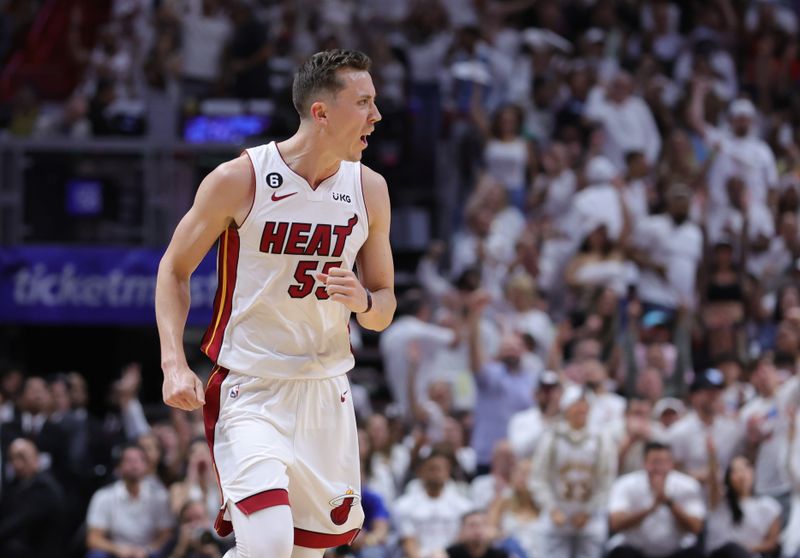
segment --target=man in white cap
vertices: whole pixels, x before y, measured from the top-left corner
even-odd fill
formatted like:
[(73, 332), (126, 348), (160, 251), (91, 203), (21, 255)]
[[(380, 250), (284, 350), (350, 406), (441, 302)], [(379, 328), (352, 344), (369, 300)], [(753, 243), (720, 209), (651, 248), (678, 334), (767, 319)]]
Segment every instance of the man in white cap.
[(708, 180), (709, 194), (709, 217), (722, 210), (730, 205), (726, 186), (730, 176), (739, 176), (745, 181), (748, 203), (773, 207), (777, 202), (778, 174), (774, 155), (769, 145), (757, 136), (755, 129), (756, 109), (748, 99), (735, 99), (729, 106), (728, 115), (729, 131), (724, 131), (706, 122), (703, 108), (706, 95), (710, 88), (710, 83), (703, 81), (693, 82), (689, 119), (691, 124), (705, 141), (708, 147), (719, 152), (711, 167)]
[(582, 387), (571, 384), (564, 389), (559, 403), (563, 419), (543, 435), (534, 454), (530, 484), (531, 493), (542, 511), (541, 526), (543, 534), (543, 555), (552, 558), (600, 558), (607, 534), (606, 506), (610, 487), (616, 473), (616, 452), (614, 444), (605, 434), (594, 431), (588, 427), (589, 403)]

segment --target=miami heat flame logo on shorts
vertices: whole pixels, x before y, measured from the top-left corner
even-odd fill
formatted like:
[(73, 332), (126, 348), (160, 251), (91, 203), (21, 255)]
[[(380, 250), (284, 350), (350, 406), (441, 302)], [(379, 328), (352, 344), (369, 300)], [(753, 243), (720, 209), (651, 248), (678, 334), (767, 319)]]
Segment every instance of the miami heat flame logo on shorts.
[(343, 525), (347, 520), (349, 516), (351, 508), (359, 503), (360, 499), (360, 495), (354, 493), (353, 488), (348, 488), (345, 494), (333, 498), (329, 503), (334, 508), (330, 514), (330, 518), (335, 525)]

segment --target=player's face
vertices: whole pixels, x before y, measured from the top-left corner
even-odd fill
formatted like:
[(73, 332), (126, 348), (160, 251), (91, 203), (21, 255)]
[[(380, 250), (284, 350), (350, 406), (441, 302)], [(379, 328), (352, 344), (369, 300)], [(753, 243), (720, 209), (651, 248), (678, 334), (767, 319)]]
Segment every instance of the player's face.
[(338, 75), (339, 79), (345, 84), (344, 88), (337, 93), (329, 106), (327, 130), (332, 143), (338, 151), (341, 158), (348, 161), (360, 161), (363, 151), (368, 145), (367, 137), (374, 129), (376, 123), (382, 118), (375, 104), (375, 89), (370, 74), (365, 71), (341, 70)]

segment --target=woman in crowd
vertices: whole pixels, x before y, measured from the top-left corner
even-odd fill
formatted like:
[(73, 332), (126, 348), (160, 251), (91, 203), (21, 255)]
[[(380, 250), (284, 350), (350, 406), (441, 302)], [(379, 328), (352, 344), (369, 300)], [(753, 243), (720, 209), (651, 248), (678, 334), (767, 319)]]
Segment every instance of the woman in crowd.
[(503, 540), (512, 539), (525, 553), (530, 558), (541, 556), (541, 550), (538, 542), (541, 538), (541, 533), (539, 529), (539, 510), (528, 487), (527, 483), (531, 473), (531, 460), (520, 460), (515, 464), (510, 483), (510, 493), (498, 493), (489, 508), (489, 520), (497, 538)]
[(743, 456), (734, 457), (725, 473), (722, 487), (718, 480), (718, 466), (713, 443), (710, 437), (706, 442), (709, 449), (709, 502), (710, 512), (707, 524), (706, 550), (710, 558), (748, 558), (760, 555), (768, 555), (778, 549), (781, 526), (781, 508), (779, 502), (768, 496), (755, 496), (753, 492), (754, 470), (749, 460)]

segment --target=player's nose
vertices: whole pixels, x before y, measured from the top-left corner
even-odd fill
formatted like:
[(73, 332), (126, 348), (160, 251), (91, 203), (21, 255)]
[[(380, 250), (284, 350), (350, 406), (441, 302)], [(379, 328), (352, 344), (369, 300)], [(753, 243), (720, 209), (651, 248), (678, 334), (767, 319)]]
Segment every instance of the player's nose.
[(370, 116), (370, 123), (375, 123), (381, 120), (382, 116), (377, 106), (374, 103), (372, 107), (373, 109)]

